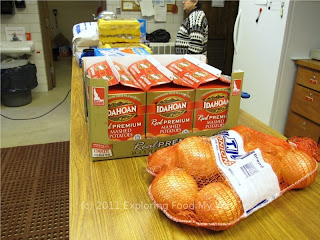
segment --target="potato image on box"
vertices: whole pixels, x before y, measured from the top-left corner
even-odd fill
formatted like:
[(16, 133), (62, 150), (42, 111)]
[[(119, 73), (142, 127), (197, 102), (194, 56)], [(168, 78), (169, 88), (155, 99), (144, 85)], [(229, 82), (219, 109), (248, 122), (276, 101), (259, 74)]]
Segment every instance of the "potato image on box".
[(192, 132), (192, 125), (194, 102), (195, 90), (190, 88), (179, 86), (172, 83), (151, 88), (147, 93), (147, 107), (146, 124), (147, 122), (146, 131), (146, 137), (148, 138), (169, 136), (172, 135), (184, 133), (188, 133)]
[(230, 86), (228, 83), (224, 83), (220, 81), (216, 81), (202, 85), (196, 90), (195, 103), (193, 132), (203, 131), (204, 130), (217, 129), (221, 128), (225, 125), (227, 118), (229, 99)]

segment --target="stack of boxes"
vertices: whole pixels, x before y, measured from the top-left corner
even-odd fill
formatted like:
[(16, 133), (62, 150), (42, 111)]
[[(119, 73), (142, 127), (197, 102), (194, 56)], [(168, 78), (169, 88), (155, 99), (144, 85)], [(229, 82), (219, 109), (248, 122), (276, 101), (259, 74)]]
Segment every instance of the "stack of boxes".
[[(228, 129), (236, 125), (237, 121), (241, 94), (233, 94), (231, 91), (235, 77), (240, 85), (240, 91), (244, 72), (233, 73), (231, 84), (219, 81), (220, 71), (204, 63), (205, 57), (197, 54), (193, 57), (180, 55), (163, 55), (143, 56), (134, 55), (129, 57), (111, 58), (107, 61), (113, 70), (105, 74), (109, 76), (105, 79), (91, 73), (93, 69), (105, 68), (105, 57), (84, 58), (84, 76), (87, 95), (86, 108), (87, 112), (90, 140), (93, 160), (98, 160), (147, 155), (162, 147), (174, 144), (186, 137), (194, 135), (203, 135), (210, 136), (223, 129)], [(104, 88), (104, 94), (98, 95), (97, 88)], [(119, 80), (115, 82), (111, 82), (115, 78)]]

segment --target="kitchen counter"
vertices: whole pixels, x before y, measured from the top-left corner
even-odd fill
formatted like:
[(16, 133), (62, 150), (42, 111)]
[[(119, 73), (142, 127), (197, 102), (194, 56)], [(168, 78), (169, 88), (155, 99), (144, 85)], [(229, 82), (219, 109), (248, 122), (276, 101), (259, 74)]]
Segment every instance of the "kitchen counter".
[[(88, 134), (84, 113), (82, 71), (73, 58), (72, 81), (71, 114), (70, 167), (70, 238), (75, 240), (86, 239), (96, 240), (101, 239), (190, 239), (297, 239), (320, 239), (320, 177), (318, 176), (315, 183), (303, 190), (297, 191), (289, 191), (268, 205), (242, 220), (232, 228), (226, 231), (217, 232), (203, 228), (198, 228), (174, 222), (168, 219), (161, 211), (157, 210), (148, 195), (148, 188), (154, 178), (146, 172), (147, 157), (140, 157), (92, 162), (89, 157)], [(273, 130), (244, 111), (240, 110), (239, 123), (263, 132), (283, 138), (285, 137)]]

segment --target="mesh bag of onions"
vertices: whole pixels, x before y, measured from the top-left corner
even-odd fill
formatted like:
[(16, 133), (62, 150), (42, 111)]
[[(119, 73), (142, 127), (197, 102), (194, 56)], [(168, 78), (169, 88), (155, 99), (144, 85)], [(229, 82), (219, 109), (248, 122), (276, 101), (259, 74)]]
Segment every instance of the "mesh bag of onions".
[(218, 231), (229, 229), (241, 220), (272, 201), (290, 189), (302, 189), (307, 187), (315, 181), (319, 158), (319, 147), (312, 139), (296, 137), (286, 141), (270, 135), (265, 134), (243, 126), (238, 126), (230, 130), (209, 138), (196, 136), (189, 137), (172, 146), (161, 149), (148, 157), (147, 171), (155, 177), (149, 188), (149, 195), (158, 208), (170, 219), (179, 222), (194, 226), (203, 227)]

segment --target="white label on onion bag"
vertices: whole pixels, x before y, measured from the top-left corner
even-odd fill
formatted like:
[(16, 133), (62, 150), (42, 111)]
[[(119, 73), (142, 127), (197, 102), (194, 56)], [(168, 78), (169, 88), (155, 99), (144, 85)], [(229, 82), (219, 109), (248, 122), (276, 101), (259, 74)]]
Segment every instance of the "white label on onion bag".
[(269, 203), (277, 197), (279, 197), (280, 189), (277, 177), (270, 165), (264, 161), (260, 150), (258, 149), (248, 153), (244, 152), (243, 141), (240, 135), (236, 131), (230, 130), (218, 135), (214, 136), (210, 138), (218, 167), (225, 175), (227, 177), (240, 198), (242, 202), (244, 210), (244, 215), (247, 216), (262, 207)]

